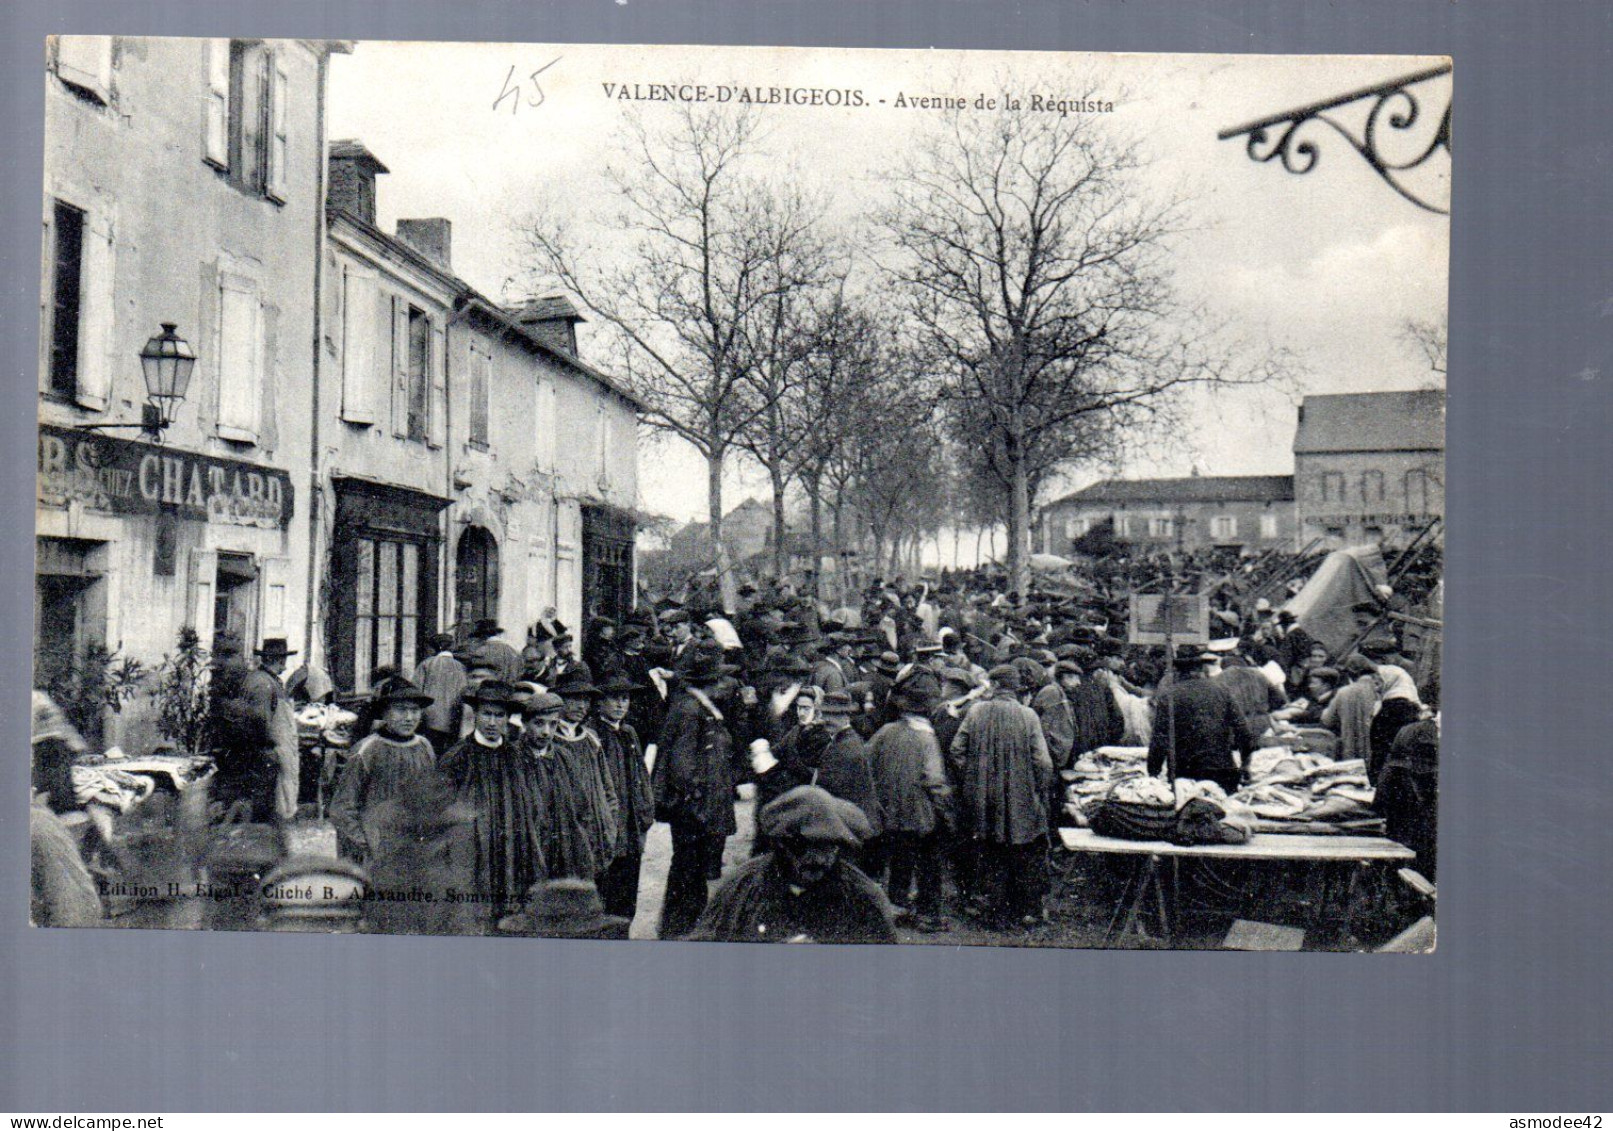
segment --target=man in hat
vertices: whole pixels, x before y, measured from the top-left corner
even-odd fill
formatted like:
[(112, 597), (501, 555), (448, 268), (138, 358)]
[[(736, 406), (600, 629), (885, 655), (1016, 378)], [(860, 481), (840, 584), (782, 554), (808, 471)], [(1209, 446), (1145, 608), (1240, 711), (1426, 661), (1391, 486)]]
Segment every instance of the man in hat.
[(428, 646), (432, 654), (418, 664), (413, 678), (425, 694), (432, 696), (433, 703), (426, 711), (421, 729), (440, 757), (460, 736), (463, 699), (467, 689), (468, 673), (466, 666), (454, 655), (452, 634), (438, 633), (429, 637)]
[(250, 820), (267, 823), (281, 820), (279, 808), (281, 754), (276, 732), (276, 714), (285, 694), (277, 676), (245, 660), (240, 639), (229, 632), (219, 634), (214, 641), (210, 689), (210, 726), (217, 768), (211, 795), (228, 808), (240, 802), (250, 808)]
[(1015, 922), (1029, 926), (1041, 921), (1046, 883), (1047, 804), (1055, 771), (1036, 712), (1020, 703), (1020, 671), (1012, 664), (1000, 665), (989, 672), (990, 697), (972, 706), (951, 745), (950, 760), (959, 795), (961, 830), (973, 839), (977, 883), (987, 917), (1004, 925)]
[(1367, 765), (1368, 776), (1375, 781), (1379, 767), (1373, 762), (1372, 726), (1383, 688), (1376, 664), (1356, 652), (1346, 658), (1343, 665), (1343, 675), (1349, 682), (1336, 693), (1323, 712), (1321, 722), (1340, 737), (1338, 760), (1362, 759)]
[[(1305, 671), (1309, 664), (1312, 649), (1317, 643), (1307, 631), (1298, 625), (1297, 615), (1292, 609), (1282, 608), (1277, 611), (1270, 629), (1274, 657), (1288, 678), (1288, 687), (1297, 694), (1305, 688)], [(1324, 647), (1323, 664), (1327, 660)]]
[(595, 730), (618, 805), (616, 854), (597, 882), (606, 912), (631, 920), (636, 910), (645, 838), (654, 821), (654, 796), (639, 736), (629, 721), (632, 699), (637, 687), (623, 673), (614, 674), (601, 684), (595, 711), (597, 723)]
[(266, 638), (255, 652), (256, 665), (243, 676), (240, 693), (252, 712), (263, 718), (278, 771), (276, 779), (273, 809), (275, 818), (283, 822), (294, 820), (296, 815), (300, 783), (300, 752), (294, 711), (283, 681), (288, 659), (295, 651), (288, 648), (286, 638)]
[(758, 806), (762, 805), (803, 783), (816, 785), (857, 806), (868, 819), (873, 835), (879, 834), (879, 807), (866, 745), (851, 723), (859, 705), (850, 693), (844, 690), (822, 694), (817, 703), (817, 722), (803, 730), (796, 743), (783, 745), (779, 763), (758, 777)]
[(801, 786), (774, 800), (759, 812), (758, 825), (774, 848), (740, 866), (716, 889), (689, 938), (713, 941), (853, 943), (896, 943), (892, 909), (880, 888), (845, 858), (859, 849), (873, 831), (859, 808), (814, 786)]
[(395, 677), (380, 686), (373, 698), (379, 715), (379, 726), (352, 748), (338, 779), (329, 807), (329, 816), (337, 834), (339, 854), (362, 865), (368, 863), (380, 850), (374, 819), (379, 807), (410, 790), (414, 777), (435, 772), (436, 755), (428, 741), (418, 733), (425, 709), (433, 700), (404, 677)]
[[(952, 798), (939, 745), (928, 717), (939, 701), (940, 683), (928, 669), (921, 669), (892, 691), (891, 702), (901, 717), (881, 727), (867, 747), (881, 821), (879, 856), (888, 868), (887, 893), (898, 909), (911, 906), (917, 914), (913, 924), (926, 932), (944, 928), (941, 918), (942, 866), (940, 835), (952, 824)], [(917, 879), (917, 901), (909, 903), (909, 892)]]
[[(1211, 677), (1219, 656), (1189, 645), (1179, 650), (1172, 660), (1174, 681), (1156, 696), (1147, 767), (1152, 776), (1166, 769), (1171, 777), (1213, 781), (1230, 795), (1248, 778), (1248, 758), (1255, 748), (1255, 739), (1231, 692)], [(1241, 755), (1241, 763), (1233, 758), (1235, 753)]]
[(853, 652), (854, 635), (844, 631), (835, 631), (828, 634), (826, 643), (813, 670), (813, 684), (825, 693), (843, 690), (850, 681), (854, 667)]
[(495, 619), (485, 618), (477, 621), (471, 632), (472, 651), (478, 661), (488, 664), (497, 670), (501, 679), (508, 683), (513, 683), (521, 678), (523, 667), (522, 657), (512, 646), (499, 639), (503, 631)]
[(631, 918), (609, 913), (603, 905), (599, 891), (593, 883), (579, 878), (561, 878), (534, 884), (528, 894), (526, 910), (503, 918), (498, 924), (499, 933), (533, 937), (579, 939), (627, 939)]
[(595, 866), (592, 873), (573, 873), (595, 881), (616, 855), (620, 803), (614, 787), (614, 778), (607, 767), (601, 741), (589, 724), (589, 718), (600, 692), (583, 669), (579, 668), (562, 674), (551, 690), (563, 703), (560, 719), (554, 724), (551, 748), (566, 776), (574, 801), (574, 809), (587, 830)]
[(465, 705), (472, 713), (472, 732), (443, 755), (439, 770), (456, 786), (460, 799), (475, 812), (475, 888), (490, 919), (515, 909), (531, 885), (548, 874), (545, 853), (547, 798), (550, 783), (535, 760), (526, 757), (510, 735), (510, 718), (516, 706), (515, 690), (495, 677), (466, 694)]
[(652, 772), (657, 818), (671, 825), (672, 853), (659, 932), (662, 939), (678, 938), (689, 932), (707, 903), (707, 883), (720, 877), (724, 843), (737, 829), (733, 803), (734, 777), (732, 738), (724, 716), (713, 700), (713, 691), (728, 672), (719, 647), (707, 647), (695, 650), (684, 666), (679, 690), (673, 695), (658, 741), (658, 756)]

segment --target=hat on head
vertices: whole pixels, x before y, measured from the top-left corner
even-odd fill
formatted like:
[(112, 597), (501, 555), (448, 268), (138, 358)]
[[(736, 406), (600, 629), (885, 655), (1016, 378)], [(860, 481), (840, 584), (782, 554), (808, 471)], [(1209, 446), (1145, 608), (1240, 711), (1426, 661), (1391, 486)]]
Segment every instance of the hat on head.
[(564, 702), (559, 696), (548, 692), (544, 692), (532, 696), (522, 705), (521, 712), (524, 718), (531, 719), (559, 715), (564, 710)]
[(628, 695), (642, 688), (621, 672), (613, 674), (597, 687), (596, 691), (599, 696)]
[(943, 650), (943, 646), (938, 639), (925, 636), (917, 639), (912, 646), (913, 652), (917, 655), (927, 655), (937, 653)]
[(758, 823), (764, 835), (773, 840), (794, 839), (812, 842), (837, 844), (850, 849), (858, 849), (874, 832), (864, 811), (850, 802), (835, 797), (820, 787), (804, 784), (788, 791), (765, 806), (758, 815)]
[(830, 715), (851, 715), (856, 713), (857, 705), (851, 694), (843, 689), (825, 693), (821, 698), (818, 706), (821, 714)]
[(588, 674), (582, 670), (574, 668), (563, 673), (548, 690), (552, 693), (563, 698), (598, 696), (599, 691), (593, 684)]
[(947, 683), (951, 683), (963, 688), (970, 689), (976, 687), (976, 681), (972, 672), (958, 667), (947, 667), (941, 672), (942, 680)]
[(256, 655), (265, 659), (284, 659), (291, 655), (297, 654), (296, 650), (288, 649), (286, 638), (280, 637), (265, 638), (260, 647), (255, 650)]
[(498, 679), (484, 680), (478, 687), (464, 695), (464, 703), (473, 706), (501, 706), (512, 711), (519, 699), (516, 689), (504, 680)]
[(395, 704), (415, 705), (421, 707), (429, 706), (436, 701), (433, 697), (423, 692), (416, 684), (404, 677), (396, 676), (383, 683), (373, 697), (374, 702), (384, 707)]
[(1022, 689), (1022, 682), (1020, 670), (1014, 664), (1002, 664), (991, 669), (988, 674), (988, 678), (993, 686), (999, 690), (1011, 691), (1017, 693)]
[(690, 619), (688, 612), (680, 607), (674, 607), (659, 615), (659, 622), (664, 625), (673, 625), (687, 623)]
[(1334, 685), (1338, 684), (1341, 679), (1341, 674), (1338, 669), (1330, 666), (1322, 666), (1310, 670), (1307, 678), (1317, 678)]
[(1073, 660), (1059, 660), (1054, 666), (1054, 672), (1055, 678), (1062, 675), (1071, 674), (1082, 678), (1086, 673), (1081, 665)]
[(1367, 658), (1357, 653), (1353, 653), (1343, 663), (1343, 672), (1352, 677), (1359, 677), (1366, 674), (1375, 674), (1378, 670), (1377, 665)]
[(1208, 651), (1214, 653), (1230, 653), (1236, 651), (1240, 641), (1237, 636), (1213, 639), (1206, 646)]
[(502, 627), (498, 624), (496, 619), (490, 618), (483, 618), (476, 621), (471, 631), (471, 635), (475, 637), (487, 637), (500, 635), (503, 631)]
[(1022, 656), (1012, 661), (1020, 674), (1022, 687), (1038, 688), (1046, 683), (1047, 675), (1045, 670), (1041, 664), (1028, 656)]
[(606, 914), (595, 883), (581, 878), (562, 878), (538, 882), (529, 889), (527, 910), (503, 917), (497, 925), (501, 933), (558, 938), (627, 938), (631, 920), (625, 917)]
[(886, 650), (882, 652), (873, 666), (875, 670), (885, 675), (894, 677), (900, 672), (902, 665), (901, 657), (896, 653)]
[(1197, 646), (1188, 645), (1178, 649), (1172, 659), (1172, 666), (1179, 670), (1195, 670), (1219, 658), (1215, 654), (1204, 650)]
[(691, 651), (680, 674), (685, 682), (691, 684), (706, 684), (713, 683), (725, 676), (733, 673), (739, 669), (723, 662), (723, 650), (719, 647), (703, 647)]

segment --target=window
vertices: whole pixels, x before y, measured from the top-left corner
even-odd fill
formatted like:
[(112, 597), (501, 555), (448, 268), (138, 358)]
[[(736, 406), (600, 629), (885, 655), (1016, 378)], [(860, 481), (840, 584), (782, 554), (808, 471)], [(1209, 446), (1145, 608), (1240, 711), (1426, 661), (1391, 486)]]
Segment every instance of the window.
[(1343, 473), (1335, 471), (1323, 472), (1321, 483), (1322, 497), (1323, 501), (1343, 501), (1345, 497), (1345, 483)]
[(609, 420), (605, 404), (601, 401), (596, 403), (595, 410), (596, 419), (595, 424), (595, 470), (597, 479), (603, 482), (607, 477), (607, 466), (609, 443)]
[(1150, 518), (1148, 528), (1150, 536), (1156, 538), (1168, 538), (1172, 536), (1174, 531), (1174, 520), (1168, 517)]
[(1113, 524), (1116, 537), (1123, 538), (1130, 537), (1131, 532), (1129, 516), (1118, 513), (1114, 515)]
[(551, 473), (557, 470), (557, 440), (556, 433), (558, 425), (557, 392), (554, 383), (548, 379), (540, 379), (538, 386), (538, 410), (536, 416), (536, 439), (537, 461), (540, 470)]
[(421, 547), (418, 542), (362, 538), (355, 540), (355, 606), (356, 612), (353, 681), (355, 691), (369, 691), (369, 676), (376, 668), (390, 664), (405, 672), (413, 672), (418, 659), (422, 583), (421, 570)]
[(207, 83), (204, 109), (205, 123), (204, 159), (229, 175), (230, 180), (244, 190), (278, 201), (284, 200), (289, 159), (287, 75), (279, 59), (261, 42), (236, 40), (209, 40), (207, 50)]
[(255, 280), (224, 272), (220, 281), (219, 365), (218, 388), (219, 392), (218, 433), (223, 439), (256, 444), (258, 437), (264, 345), (262, 312)]
[(1237, 531), (1237, 521), (1235, 516), (1223, 516), (1214, 516), (1211, 522), (1211, 530), (1212, 538), (1219, 540), (1228, 540), (1236, 537)]
[(1413, 469), (1405, 473), (1406, 510), (1411, 514), (1424, 515), (1430, 513), (1429, 473), (1423, 469)]
[(56, 200), (53, 205), (50, 293), (49, 316), (49, 392), (68, 399), (76, 398), (78, 391), (85, 216), (82, 210)]
[(472, 340), (470, 359), (470, 385), (469, 442), (473, 445), (485, 448), (489, 443), (489, 404), (492, 362), (491, 353), (480, 343)]
[(1362, 472), (1360, 486), (1362, 503), (1381, 503), (1385, 497), (1385, 476), (1381, 470), (1369, 470)]
[(1091, 529), (1091, 519), (1087, 517), (1072, 517), (1065, 520), (1065, 535), (1067, 539), (1074, 540), (1084, 536)]
[(55, 69), (58, 78), (87, 100), (104, 105), (110, 102), (112, 69), (113, 39), (109, 36), (84, 36), (64, 35), (56, 38)]
[(1279, 536), (1278, 516), (1274, 514), (1265, 514), (1260, 517), (1260, 536), (1265, 539), (1273, 539)]
[(407, 400), (407, 439), (423, 441), (428, 437), (430, 405), (430, 355), (431, 333), (430, 321), (425, 312), (411, 306), (408, 311)]

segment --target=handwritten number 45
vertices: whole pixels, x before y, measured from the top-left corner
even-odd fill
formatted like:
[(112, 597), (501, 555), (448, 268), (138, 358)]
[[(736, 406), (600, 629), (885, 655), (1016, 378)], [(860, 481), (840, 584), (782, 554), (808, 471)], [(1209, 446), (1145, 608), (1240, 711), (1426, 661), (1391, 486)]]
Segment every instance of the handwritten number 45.
[[(522, 103), (522, 91), (526, 80), (515, 82), (516, 67), (512, 64), (504, 81), (502, 91), (493, 104), (493, 110), (498, 111), (506, 100), (510, 100), (512, 114), (517, 113)], [(558, 57), (534, 71), (528, 77), (533, 85), (526, 104), (533, 108), (541, 106), (545, 100), (544, 92), (537, 78), (545, 71), (559, 62), (561, 57)]]

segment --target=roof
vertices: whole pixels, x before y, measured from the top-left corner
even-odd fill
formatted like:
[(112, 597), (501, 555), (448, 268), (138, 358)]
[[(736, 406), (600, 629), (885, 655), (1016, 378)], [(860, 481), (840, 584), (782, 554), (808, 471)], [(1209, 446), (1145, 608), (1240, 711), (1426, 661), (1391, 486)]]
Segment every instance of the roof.
[(1443, 451), (1445, 391), (1441, 389), (1306, 396), (1301, 407), (1293, 451), (1297, 454), (1368, 451)]
[(329, 142), (329, 158), (334, 159), (348, 159), (358, 161), (360, 165), (375, 173), (386, 174), (390, 171), (382, 162), (357, 139), (337, 139)]
[(561, 295), (552, 295), (539, 298), (530, 299), (518, 306), (511, 308), (510, 313), (517, 321), (524, 322), (559, 320), (586, 321), (585, 317), (577, 310), (568, 297)]
[(1288, 501), (1294, 498), (1293, 475), (1271, 476), (1201, 476), (1165, 479), (1108, 480), (1099, 482), (1054, 501), (1050, 506), (1071, 503), (1172, 503), (1250, 501)]
[(465, 288), (461, 301), (463, 306), (489, 320), (536, 352), (542, 354), (592, 380), (624, 401), (637, 412), (642, 413), (646, 410), (642, 400), (614, 378), (570, 353), (555, 346), (513, 315), (461, 281), (461, 286)]

